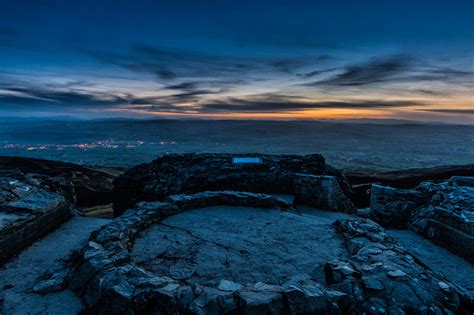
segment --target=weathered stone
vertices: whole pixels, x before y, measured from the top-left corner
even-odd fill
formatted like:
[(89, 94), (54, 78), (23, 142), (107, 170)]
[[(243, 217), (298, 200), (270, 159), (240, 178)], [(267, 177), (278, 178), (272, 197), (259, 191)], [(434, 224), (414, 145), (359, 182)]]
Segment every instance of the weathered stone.
[(294, 174), (294, 192), (296, 201), (302, 203), (321, 209), (326, 210), (345, 212), (353, 212), (355, 208), (352, 203), (343, 192), (335, 176), (326, 176), (303, 174)]
[(371, 212), (371, 217), (384, 226), (388, 226), (396, 228), (406, 228), (409, 219), (414, 212), (416, 210), (422, 206), (424, 202), (423, 195), (419, 192), (415, 190), (410, 190), (396, 189), (389, 187), (377, 185), (372, 185), (370, 204)]
[(4, 192), (3, 196), (7, 196), (0, 204), (0, 266), (27, 246), (57, 228), (61, 224), (70, 219), (72, 215), (70, 204), (66, 201), (64, 197), (47, 189), (47, 187), (40, 186), (36, 187), (13, 178), (0, 177), (0, 192)]
[(218, 287), (218, 289), (224, 291), (228, 291), (233, 292), (238, 290), (242, 288), (243, 286), (239, 284), (232, 281), (226, 280), (222, 279), (224, 280), (220, 280)]
[(373, 214), (371, 208), (369, 207), (370, 208), (357, 209), (357, 213), (356, 211), (357, 216), (364, 218), (368, 218), (373, 217)]
[[(448, 312), (463, 314), (467, 314), (474, 306), (471, 299), (466, 291), (430, 271), (423, 265), (414, 260), (403, 248), (398, 245), (384, 232), (382, 228), (373, 222), (365, 219), (338, 221), (334, 224), (345, 239), (347, 245), (349, 240), (357, 237), (359, 246), (347, 248), (353, 255), (350, 261), (356, 272), (362, 276), (345, 279), (343, 271), (345, 264), (333, 263), (330, 267), (330, 275), (343, 274), (339, 277), (329, 277), (329, 287), (342, 288), (336, 280), (349, 281), (354, 305), (360, 312), (373, 313), (380, 313), (387, 312), (395, 314), (402, 314), (410, 310), (417, 313), (424, 309), (429, 309), (434, 313), (443, 313)], [(363, 250), (366, 247), (382, 249), (375, 252)], [(351, 276), (353, 272), (345, 272)], [(447, 287), (453, 290), (447, 292)], [(363, 256), (357, 253), (364, 252)], [(366, 241), (360, 241), (363, 237)], [(339, 270), (336, 274), (334, 270)]]
[(373, 290), (377, 291), (384, 290), (384, 286), (383, 285), (376, 277), (372, 276), (364, 276), (366, 277), (362, 277), (362, 282), (364, 286), (365, 289), (369, 290)]
[(285, 210), (292, 210), (293, 206), (285, 200), (265, 194), (261, 194), (245, 192), (229, 191), (210, 191), (208, 192), (204, 192), (188, 195), (174, 195), (167, 197), (165, 201), (169, 203), (174, 204), (181, 209), (186, 210), (216, 205), (246, 206), (250, 206), (264, 208), (269, 208)]
[[(344, 178), (317, 157), (261, 156), (262, 164), (233, 164), (227, 160), (233, 155), (210, 155), (166, 156), (154, 162), (135, 169), (121, 179), (134, 185), (130, 192), (117, 189), (136, 206), (92, 234), (87, 243), (64, 263), (64, 271), (43, 276), (32, 289), (41, 294), (61, 290), (73, 290), (83, 300), (85, 313), (112, 314), (134, 313), (177, 314), (261, 314), (393, 313), (470, 313), (473, 301), (461, 287), (434, 273), (389, 237), (382, 227), (373, 221), (358, 219), (346, 214), (330, 213), (332, 220), (322, 224), (326, 217), (305, 217), (306, 212), (298, 213), (275, 211), (270, 219), (268, 209), (292, 210), (292, 203), (264, 193), (288, 193), (296, 197), (296, 201), (330, 210), (354, 212)], [(464, 206), (470, 204), (469, 189), (464, 180), (454, 180), (446, 184), (423, 184), (414, 192), (423, 202), (420, 209), (428, 202), (436, 204), (434, 214), (423, 213), (423, 219), (442, 222), (464, 233), (471, 231), (464, 218), (471, 216)], [(395, 223), (406, 226), (420, 213), (416, 207), (402, 209), (400, 213), (390, 212)], [(29, 180), (25, 189), (4, 197), (9, 204), (21, 195), (25, 198), (37, 191), (33, 180)], [(247, 216), (230, 213), (239, 223), (232, 222), (223, 217), (229, 210), (252, 214)], [(182, 212), (207, 206), (218, 212), (192, 216), (204, 209)], [(7, 225), (16, 222), (19, 217), (4, 216)], [(311, 228), (294, 228), (304, 220)], [(393, 200), (400, 200), (398, 192), (389, 192)], [(257, 232), (250, 235), (247, 225), (253, 225)], [(313, 240), (300, 247), (298, 240)], [(278, 235), (271, 234), (274, 226), (279, 226)], [(313, 255), (326, 256), (323, 260), (315, 260)], [(371, 208), (367, 216), (377, 218)], [(345, 219), (331, 225), (335, 217)], [(409, 214), (402, 224), (402, 213)], [(200, 221), (209, 222), (209, 226), (199, 225)], [(225, 233), (219, 233), (217, 227), (224, 228)], [(163, 234), (155, 234), (157, 226)], [(187, 215), (191, 217), (188, 221), (181, 219)], [(135, 203), (142, 200), (156, 201)]]
[(452, 178), (451, 176), (450, 183), (453, 185), (461, 186), (465, 186), (474, 187), (474, 175), (473, 177), (467, 176), (453, 176)]
[(399, 269), (395, 270), (393, 270), (388, 272), (387, 274), (391, 277), (395, 278), (404, 277), (408, 275), (403, 271)]
[(0, 268), (0, 299), (3, 299), (3, 303), (0, 307), (0, 313), (5, 315), (14, 314), (78, 314), (83, 307), (81, 299), (73, 292), (66, 288), (66, 280), (69, 269), (64, 263), (69, 253), (73, 256), (76, 251), (80, 249), (87, 240), (91, 232), (107, 222), (108, 220), (84, 217), (75, 217), (63, 224), (57, 229), (24, 250)]
[(55, 273), (43, 275), (42, 279), (34, 286), (32, 290), (37, 293), (47, 293), (51, 292), (60, 291), (64, 289), (65, 285), (65, 280), (67, 276), (68, 270), (61, 270)]
[(37, 190), (27, 195), (24, 195), (18, 199), (14, 201), (7, 202), (4, 206), (4, 211), (13, 212), (15, 213), (22, 212), (32, 213), (37, 212), (45, 213), (59, 207), (65, 203), (65, 198), (58, 194), (44, 191), (40, 190)]
[(360, 277), (360, 274), (356, 271), (353, 268), (349, 263), (340, 261), (331, 261), (326, 263), (325, 267), (326, 283), (329, 284), (342, 283), (347, 279), (351, 279)]
[(308, 314), (327, 313), (330, 308), (327, 297), (325, 293), (318, 284), (313, 281), (307, 281), (302, 284), (298, 285), (291, 285), (284, 288), (284, 295), (285, 295), (289, 310), (291, 314)]
[(373, 185), (371, 200), (371, 209), (366, 213), (368, 217), (386, 226), (398, 228), (408, 228), (431, 240), (437, 244), (474, 263), (474, 187), (472, 187), (473, 177), (455, 176), (450, 181), (441, 183), (423, 182), (413, 190), (406, 190)]
[[(262, 164), (236, 164), (231, 161), (237, 155), (229, 154), (170, 154), (159, 158), (152, 162), (140, 165), (123, 174), (115, 181), (114, 192), (114, 215), (118, 216), (140, 201), (163, 200), (170, 195), (183, 194), (191, 194), (206, 191), (223, 191), (228, 190), (272, 194), (287, 194), (294, 195), (294, 175), (299, 174), (324, 175), (334, 176), (338, 184), (339, 188), (330, 180), (326, 186), (332, 190), (323, 194), (326, 198), (331, 193), (342, 191), (344, 195), (349, 197), (351, 193), (350, 187), (341, 173), (332, 167), (326, 165), (324, 158), (318, 154), (304, 156), (290, 155), (275, 155), (247, 154), (242, 156), (258, 157), (262, 160)], [(337, 207), (341, 206), (342, 195), (337, 201)], [(343, 208), (351, 207), (345, 201)], [(317, 192), (313, 199), (322, 194), (322, 192)], [(323, 204), (328, 204), (328, 200)]]
[(354, 202), (358, 208), (368, 207), (370, 203), (371, 188), (372, 184), (376, 184), (393, 187), (399, 189), (413, 189), (425, 181), (446, 181), (453, 177), (474, 177), (474, 164), (468, 164), (466, 165), (447, 165), (425, 168), (412, 168), (386, 172), (382, 172), (372, 169), (357, 168), (344, 170), (344, 173), (351, 185), (354, 193)]
[(253, 314), (257, 315), (264, 314), (281, 314), (285, 309), (285, 303), (283, 300), (283, 295), (280, 293), (266, 290), (261, 292), (249, 291), (243, 291), (238, 292), (238, 298), (240, 309), (246, 314)]
[[(73, 203), (79, 207), (89, 207), (99, 205), (108, 204), (112, 202), (113, 181), (115, 177), (111, 175), (72, 163), (68, 163), (21, 157), (0, 157), (0, 172), (9, 172), (13, 174), (19, 179), (24, 180), (32, 184), (40, 185), (58, 193), (66, 197), (68, 201)], [(16, 192), (22, 192), (19, 188)]]
[(428, 183), (421, 185), (419, 189), (423, 191), (427, 197), (432, 196), (428, 204), (414, 214), (410, 219), (409, 228), (443, 247), (473, 263), (474, 263), (474, 187), (469, 185), (474, 178), (464, 177), (456, 177), (447, 182), (436, 185)]

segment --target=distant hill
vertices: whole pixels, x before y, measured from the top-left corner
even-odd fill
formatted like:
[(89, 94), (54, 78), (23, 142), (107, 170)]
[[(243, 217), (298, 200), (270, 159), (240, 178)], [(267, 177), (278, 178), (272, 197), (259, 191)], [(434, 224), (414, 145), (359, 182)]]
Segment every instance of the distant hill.
[(256, 152), (274, 154), (301, 154), (322, 153), (330, 163), (342, 168), (366, 168), (384, 171), (417, 167), (430, 167), (440, 165), (470, 164), (474, 159), (474, 125), (457, 125), (385, 120), (334, 121), (293, 120), (288, 121), (252, 120), (149, 119), (53, 120), (35, 119), (26, 118), (17, 120), (6, 120), (0, 124), (0, 155), (34, 157), (73, 162), (81, 164), (103, 166), (120, 166), (127, 167), (152, 160), (158, 156), (166, 153), (197, 152), (228, 152), (243, 153)]

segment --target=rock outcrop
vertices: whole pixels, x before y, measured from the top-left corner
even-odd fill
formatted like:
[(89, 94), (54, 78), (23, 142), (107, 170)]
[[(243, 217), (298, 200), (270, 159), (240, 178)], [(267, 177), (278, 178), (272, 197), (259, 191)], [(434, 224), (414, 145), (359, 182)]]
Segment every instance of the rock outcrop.
[(408, 227), (412, 230), (429, 239), (438, 245), (443, 247), (473, 263), (474, 263), (474, 185), (474, 177), (453, 177), (450, 181), (439, 184), (428, 183), (422, 183), (419, 188), (427, 197), (431, 197), (426, 205), (414, 213), (410, 220)]
[[(399, 188), (374, 184), (371, 188), (370, 208), (356, 210), (351, 200), (353, 194), (346, 178), (319, 155), (298, 156), (294, 155), (171, 154), (133, 168), (116, 179), (113, 194), (115, 219), (91, 233), (86, 243), (81, 242), (65, 259), (54, 258), (55, 264), (28, 288), (28, 294), (39, 299), (57, 294), (75, 298), (75, 310), (93, 314), (257, 314), (472, 314), (474, 298), (469, 282), (453, 282), (432, 270), (388, 235), (383, 227), (412, 230), (474, 264), (474, 177), (456, 176), (445, 182), (422, 182), (418, 186)], [(69, 219), (75, 206), (94, 205), (110, 201), (112, 176), (70, 164), (26, 159), (0, 158), (0, 264)], [(449, 258), (467, 262), (446, 251)]]
[(295, 196), (295, 202), (310, 205), (320, 209), (331, 210), (350, 213), (354, 211), (354, 205), (345, 194), (338, 182), (336, 177), (331, 176), (304, 174), (297, 174), (293, 176), (293, 192)]
[(0, 175), (11, 177), (21, 180), (26, 176), (33, 177), (43, 185), (63, 195), (78, 207), (89, 207), (112, 203), (113, 184), (114, 176), (82, 166), (76, 164), (45, 160), (20, 157), (0, 157)]
[(420, 208), (424, 203), (423, 194), (417, 190), (411, 189), (398, 189), (390, 187), (377, 185), (372, 185), (371, 194), (370, 207), (372, 212), (372, 216), (376, 221), (387, 227), (405, 229), (410, 218), (416, 210)]
[[(176, 203), (142, 202), (93, 234), (84, 248), (73, 254), (63, 270), (44, 278), (35, 286), (45, 292), (66, 289), (74, 290), (82, 299), (88, 312), (103, 314), (144, 313), (189, 314), (222, 314), (227, 313), (250, 314), (258, 313), (273, 314), (343, 314), (359, 313), (374, 314), (445, 313), (468, 314), (473, 308), (472, 302), (464, 289), (433, 273), (392, 240), (379, 225), (369, 220), (361, 219), (339, 220), (333, 226), (343, 239), (347, 253), (347, 259), (327, 261), (324, 268), (325, 279), (316, 279), (309, 275), (296, 275), (281, 284), (259, 282), (242, 284), (222, 278), (216, 286), (201, 285), (147, 270), (135, 264), (131, 256), (134, 240), (142, 230), (167, 218), (189, 209), (190, 204), (182, 201), (197, 199), (202, 201), (206, 194), (195, 196), (170, 197), (167, 201)], [(251, 194), (245, 198), (243, 193), (232, 194), (226, 191), (220, 200), (237, 205), (239, 199), (244, 207), (246, 198), (251, 198), (254, 206), (270, 206), (271, 196)], [(209, 195), (215, 205), (217, 193), (213, 193)]]
[(474, 177), (465, 177), (457, 176), (443, 183), (424, 182), (414, 189), (408, 190), (373, 185), (370, 210), (367, 216), (386, 226), (412, 230), (431, 240), (437, 244), (474, 263)]
[(402, 188), (407, 189), (414, 188), (424, 181), (445, 181), (454, 176), (474, 176), (474, 164), (469, 164), (465, 165), (446, 165), (428, 168), (414, 168), (383, 172), (367, 169), (355, 169), (345, 170), (344, 173), (353, 185), (377, 183), (397, 188)]
[(342, 261), (329, 262), (326, 266), (329, 287), (343, 292), (351, 296), (353, 310), (361, 313), (372, 314), (420, 314), (469, 313), (474, 307), (470, 296), (464, 289), (439, 277), (419, 262), (385, 233), (382, 227), (370, 220), (356, 219), (335, 222), (336, 228), (342, 234), (351, 257), (349, 261)]
[[(302, 156), (290, 155), (272, 155), (250, 154), (243, 155), (223, 154), (171, 154), (159, 158), (150, 163), (146, 163), (133, 168), (116, 179), (114, 189), (114, 215), (118, 216), (141, 201), (163, 201), (167, 196), (177, 194), (191, 194), (204, 191), (211, 191), (230, 190), (272, 194), (294, 194), (296, 199), (324, 209), (349, 212), (355, 210), (350, 200), (351, 190), (344, 176), (336, 169), (326, 164), (324, 158), (318, 154)], [(234, 157), (254, 157), (260, 159), (261, 163), (233, 163)], [(317, 189), (312, 188), (315, 184)]]
[(404, 189), (412, 189), (416, 187), (421, 183), (425, 181), (433, 181), (437, 182), (449, 180), (452, 176), (474, 176), (474, 164), (469, 164), (465, 165), (446, 165), (428, 168), (415, 168), (384, 172), (368, 169), (355, 169), (343, 170), (350, 183), (354, 194), (354, 202), (358, 208), (368, 207), (370, 203), (371, 188), (372, 184), (377, 184), (390, 187)]
[(50, 190), (38, 181), (32, 178), (25, 178), (21, 181), (15, 178), (9, 177), (0, 177), (0, 266), (23, 249), (55, 229), (60, 225), (71, 218), (72, 212), (69, 202), (61, 195)]

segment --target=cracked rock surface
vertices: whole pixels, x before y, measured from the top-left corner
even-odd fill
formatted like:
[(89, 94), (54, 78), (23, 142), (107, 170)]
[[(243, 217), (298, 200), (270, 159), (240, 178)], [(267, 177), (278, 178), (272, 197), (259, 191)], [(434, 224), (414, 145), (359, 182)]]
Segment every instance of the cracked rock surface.
[(40, 294), (33, 291), (39, 277), (61, 264), (62, 260), (70, 251), (81, 247), (92, 231), (109, 222), (108, 220), (80, 217), (74, 217), (55, 231), (26, 249), (22, 253), (0, 268), (0, 314), (76, 314), (82, 309), (82, 303), (78, 296), (71, 290), (64, 290), (59, 286), (52, 292), (45, 294)]
[(464, 259), (453, 254), (447, 250), (438, 246), (412, 231), (406, 230), (389, 230), (386, 232), (411, 253), (415, 257), (422, 263), (430, 267), (433, 271), (442, 275), (467, 289), (474, 298), (474, 265)]
[(58, 287), (75, 292), (81, 299), (86, 312), (105, 314), (144, 313), (177, 314), (352, 314), (472, 314), (474, 300), (466, 289), (429, 268), (389, 236), (381, 226), (370, 220), (353, 217), (346, 214), (316, 211), (307, 207), (297, 212), (235, 206), (239, 201), (244, 206), (248, 197), (268, 205), (269, 195), (223, 192), (222, 201), (231, 204), (193, 209), (185, 202), (185, 209), (178, 206), (183, 200), (202, 199), (204, 195), (170, 198), (179, 203), (145, 202), (138, 205), (91, 235), (88, 243), (65, 262), (65, 269), (44, 277), (34, 286), (44, 292), (56, 291)]
[(218, 287), (221, 278), (244, 285), (251, 283), (264, 282), (268, 284), (281, 284), (297, 274), (310, 274), (319, 279), (324, 280), (323, 268), (326, 261), (330, 259), (343, 259), (348, 257), (342, 241), (328, 220), (319, 220), (310, 215), (301, 215), (294, 213), (241, 207), (217, 206), (191, 210), (168, 218), (151, 226), (136, 239), (131, 253), (134, 263), (148, 271), (197, 284), (214, 287)]

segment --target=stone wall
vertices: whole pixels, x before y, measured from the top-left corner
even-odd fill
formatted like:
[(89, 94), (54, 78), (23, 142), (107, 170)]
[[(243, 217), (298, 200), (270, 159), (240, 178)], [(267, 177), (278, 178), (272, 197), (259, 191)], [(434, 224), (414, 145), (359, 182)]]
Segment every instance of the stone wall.
[(31, 182), (21, 182), (13, 178), (0, 177), (0, 265), (4, 264), (8, 260), (19, 253), (23, 249), (47, 234), (53, 231), (60, 225), (70, 219), (72, 215), (71, 207), (64, 197), (56, 193), (45, 190)]
[(414, 189), (409, 190), (399, 189), (383, 186), (373, 185), (371, 199), (371, 206), (366, 215), (385, 226), (413, 230), (428, 239), (473, 263), (474, 257), (474, 177), (463, 177), (457, 176), (448, 181), (440, 183), (424, 182)]
[[(163, 201), (167, 196), (177, 194), (191, 194), (203, 191), (214, 191), (229, 190), (273, 194), (290, 194), (295, 195), (301, 192), (299, 200), (321, 206), (326, 209), (340, 211), (352, 211), (354, 208), (349, 200), (351, 194), (351, 190), (344, 176), (336, 169), (326, 164), (324, 158), (318, 154), (304, 156), (288, 155), (273, 155), (251, 154), (244, 155), (222, 154), (174, 154), (161, 157), (150, 163), (146, 163), (133, 168), (119, 177), (115, 182), (114, 191), (114, 215), (118, 216), (138, 202), (143, 201)], [(324, 177), (318, 179), (314, 177), (311, 183), (321, 189), (312, 189), (315, 195), (309, 198), (308, 194), (310, 187), (304, 191), (303, 183), (310, 183), (310, 179), (306, 180), (301, 178), (301, 174), (312, 175), (331, 176), (332, 179)], [(261, 158), (262, 164), (233, 164), (232, 159), (237, 156), (255, 156)], [(319, 200), (319, 196), (324, 199)]]
[(335, 176), (296, 174), (293, 177), (293, 192), (295, 196), (295, 202), (296, 202), (312, 206), (319, 209), (325, 210), (345, 212), (352, 213), (355, 208), (351, 201), (346, 196), (342, 190)]
[(426, 313), (441, 314), (448, 313), (469, 314), (473, 307), (472, 302), (465, 290), (433, 273), (392, 240), (379, 225), (369, 220), (359, 219), (337, 221), (333, 226), (344, 240), (350, 258), (346, 261), (328, 261), (325, 266), (326, 283), (320, 283), (309, 277), (295, 276), (280, 286), (260, 282), (243, 285), (222, 279), (217, 287), (196, 285), (147, 271), (134, 264), (130, 256), (134, 238), (149, 226), (177, 213), (192, 208), (193, 200), (200, 201), (195, 204), (199, 208), (207, 197), (213, 205), (220, 199), (224, 204), (245, 205), (250, 199), (253, 207), (266, 206), (273, 208), (275, 204), (283, 205), (281, 200), (272, 200), (273, 197), (259, 194), (224, 192), (213, 192), (187, 196), (169, 197), (169, 203), (155, 202), (142, 202), (92, 235), (87, 245), (71, 257), (62, 270), (43, 278), (36, 287), (42, 293), (69, 288), (78, 293), (85, 304), (87, 312), (102, 314), (147, 313), (182, 314), (222, 314), (226, 313), (245, 314), (352, 314), (356, 313), (377, 314), (422, 314)]
[(372, 185), (370, 204), (373, 219), (385, 226), (394, 228), (405, 229), (412, 214), (424, 204), (423, 194), (419, 191), (407, 189), (396, 189), (391, 187), (376, 185)]

